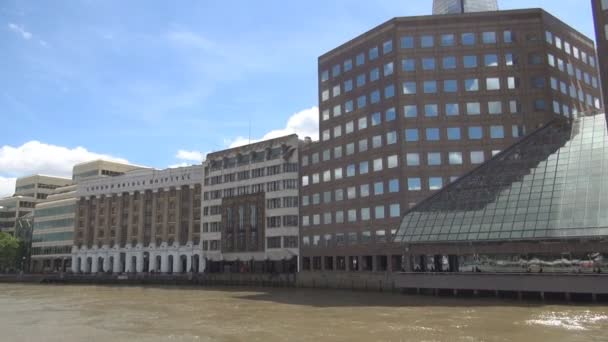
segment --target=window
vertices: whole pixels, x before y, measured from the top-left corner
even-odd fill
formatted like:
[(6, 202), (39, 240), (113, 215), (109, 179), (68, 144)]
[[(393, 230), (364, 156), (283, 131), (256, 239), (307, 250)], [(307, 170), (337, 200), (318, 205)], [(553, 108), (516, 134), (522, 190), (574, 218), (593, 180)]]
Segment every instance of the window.
[(383, 167), (383, 162), (382, 158), (377, 159), (373, 160), (373, 171), (375, 172), (382, 171)]
[(345, 133), (348, 134), (353, 132), (354, 130), (354, 122), (352, 121), (350, 121), (345, 124)]
[(397, 179), (392, 179), (387, 183), (389, 184), (388, 187), (389, 193), (394, 193), (399, 192), (399, 180)]
[(426, 140), (429, 141), (437, 141), (440, 139), (439, 128), (426, 128)]
[(496, 32), (483, 32), (482, 35), (482, 40), (484, 44), (495, 44), (497, 41)]
[(440, 190), (443, 186), (443, 179), (440, 177), (429, 177), (429, 190)]
[(367, 139), (363, 139), (358, 142), (359, 150), (359, 152), (364, 152), (368, 150), (368, 143)]
[(467, 103), (466, 104), (467, 114), (470, 115), (480, 115), (480, 103), (478, 102), (469, 102)]
[(370, 82), (373, 82), (378, 80), (380, 76), (380, 72), (378, 68), (373, 68), (370, 72)]
[(357, 87), (361, 87), (361, 86), (365, 85), (366, 81), (366, 76), (365, 74), (361, 74), (356, 77), (356, 85)]
[(395, 108), (390, 108), (385, 111), (385, 121), (387, 122), (394, 121), (396, 118), (396, 112)]
[(334, 86), (332, 90), (332, 96), (335, 97), (340, 95), (341, 91), (340, 85), (339, 84), (335, 86)]
[(517, 79), (514, 77), (508, 77), (507, 79), (508, 89), (516, 89), (518, 86), (518, 79)]
[(447, 134), (448, 140), (460, 140), (461, 138), (461, 131), (460, 127), (451, 127), (447, 128)]
[(364, 198), (365, 197), (369, 197), (370, 193), (370, 191), (369, 184), (363, 184), (361, 185), (360, 186), (360, 197)]
[(418, 129), (406, 129), (405, 132), (405, 137), (407, 142), (411, 142), (418, 141), (419, 139), (419, 133)]
[(374, 47), (370, 49), (368, 55), (368, 59), (371, 61), (376, 59), (377, 57), (378, 59), (379, 51), (377, 47)]
[(357, 218), (357, 214), (355, 209), (351, 209), (347, 211), (348, 218), (348, 222), (356, 222)]
[(342, 168), (337, 168), (335, 169), (334, 170), (334, 180), (339, 180), (343, 178), (343, 172)]
[(421, 179), (417, 177), (412, 177), (408, 178), (408, 190), (411, 191), (420, 191), (421, 189)]
[(510, 100), (512, 101), (509, 101), (509, 110), (511, 114), (515, 114), (519, 112), (519, 108), (520, 108), (518, 101), (514, 100)]
[(444, 80), (444, 92), (449, 93), (457, 92), (458, 90), (457, 81), (455, 80)]
[(357, 108), (360, 109), (365, 108), (367, 103), (367, 97), (364, 95), (357, 97)]
[(359, 174), (367, 174), (369, 171), (369, 162), (365, 161), (359, 163)]
[(375, 210), (375, 219), (384, 219), (385, 217), (385, 210), (384, 206), (376, 206), (374, 212)]
[(471, 151), (470, 154), (471, 164), (481, 164), (483, 163), (485, 159), (484, 152), (482, 151)]
[(342, 157), (342, 146), (337, 146), (333, 148), (334, 154), (334, 159), (338, 159)]
[(505, 56), (505, 65), (508, 66), (512, 66), (516, 64), (517, 64), (517, 60), (512, 56), (514, 55), (510, 53), (506, 53)]
[(462, 45), (469, 46), (474, 45), (475, 43), (475, 34), (473, 33), (464, 33), (462, 34), (461, 35), (461, 41)]
[(524, 135), (523, 128), (522, 126), (516, 125), (512, 125), (512, 136), (515, 138), (521, 137)]
[(488, 113), (492, 115), (502, 114), (502, 102), (498, 101), (489, 101), (488, 104)]
[(383, 195), (384, 193), (384, 183), (382, 182), (377, 182), (375, 183), (374, 184), (374, 195)]
[(403, 82), (402, 86), (403, 90), (403, 94), (416, 94), (416, 84), (415, 82), (407, 81), (405, 82)]
[(370, 103), (374, 104), (379, 102), (380, 100), (380, 94), (379, 90), (375, 90), (371, 92), (370, 97)]
[(504, 138), (504, 126), (500, 125), (494, 125), (490, 127), (490, 137), (493, 139), (500, 139)]
[(366, 221), (370, 220), (370, 209), (368, 208), (361, 208), (361, 219), (362, 221)]
[(376, 126), (380, 124), (381, 124), (382, 116), (381, 118), (381, 113), (377, 112), (371, 115), (371, 124), (372, 126)]
[(455, 103), (449, 103), (445, 105), (445, 114), (448, 116), (458, 116), (460, 111), (459, 110), (459, 104)]
[(356, 197), (356, 189), (353, 185), (353, 187), (348, 187), (347, 190), (347, 198), (350, 199), (355, 199)]
[(512, 31), (504, 31), (503, 34), (503, 42), (506, 43), (512, 43), (513, 41), (513, 35)]
[(412, 58), (407, 58), (402, 60), (402, 70), (407, 72), (411, 72), (416, 70), (416, 60)]
[(346, 167), (346, 177), (351, 177), (355, 176), (356, 169), (354, 164), (351, 164)]
[(377, 135), (372, 137), (372, 148), (378, 148), (382, 146), (382, 137), (381, 135)]
[(333, 113), (334, 117), (337, 117), (341, 115), (342, 114), (341, 110), (341, 106), (339, 105), (335, 105), (333, 109)]
[(342, 189), (337, 189), (336, 191), (335, 189), (334, 195), (335, 201), (342, 201), (344, 198), (344, 190)]
[(451, 69), (455, 69), (456, 67), (456, 57), (453, 56), (443, 57), (443, 64), (442, 62), (443, 69), (447, 69), (445, 70)]
[(425, 105), (425, 116), (430, 117), (434, 117), (438, 116), (438, 105), (436, 104), (429, 104)]
[(434, 39), (432, 35), (422, 35), (420, 39), (420, 46), (423, 48), (430, 48), (434, 46)]
[(487, 67), (497, 67), (498, 65), (498, 56), (495, 54), (486, 54), (484, 57), (484, 65)]
[(449, 164), (452, 165), (462, 165), (463, 163), (463, 159), (462, 152), (449, 152)]
[(435, 64), (435, 58), (422, 58), (422, 62), (423, 70), (435, 70), (436, 65)]
[(468, 131), (469, 139), (473, 140), (477, 140), (482, 139), (483, 135), (482, 127), (478, 126), (472, 126), (468, 128)]
[(367, 127), (367, 117), (363, 117), (358, 120), (358, 128), (359, 130), (366, 129)]
[(328, 130), (324, 130), (322, 133), (322, 140), (325, 141), (329, 140), (330, 138), (330, 131)]
[(353, 102), (354, 101), (350, 100), (346, 102), (345, 101), (344, 108), (345, 113), (349, 113), (353, 111)]
[(404, 117), (409, 118), (415, 118), (417, 115), (417, 106), (415, 105), (406, 105), (403, 107), (404, 113)]
[(455, 38), (454, 34), (445, 34), (441, 35), (441, 45), (445, 47), (454, 46), (455, 44)]
[(400, 208), (400, 204), (396, 203), (398, 204), (391, 204), (389, 207), (389, 216), (393, 218), (396, 217), (400, 217), (401, 215)]
[(410, 49), (414, 48), (414, 40), (412, 36), (403, 36), (400, 41), (400, 45), (402, 49)]
[(428, 94), (431, 93), (436, 93), (437, 91), (437, 82), (435, 81), (424, 81), (423, 88), (424, 86), (424, 93)]
[(321, 96), (322, 101), (327, 101), (329, 98), (329, 93), (330, 95), (329, 89), (325, 89), (327, 90), (323, 90)]
[(391, 52), (392, 52), (393, 48), (393, 41), (391, 40), (387, 41), (386, 40), (383, 44), (383, 54), (387, 54)]
[(352, 79), (344, 82), (344, 90), (345, 92), (349, 92), (352, 91), (353, 87), (353, 84)]
[(467, 92), (478, 91), (479, 89), (479, 80), (477, 79), (466, 79), (465, 82), (465, 89)]
[(397, 135), (396, 131), (386, 132), (386, 144), (389, 145), (395, 144), (397, 141)]
[(343, 62), (343, 68), (344, 72), (350, 71), (351, 70), (353, 66), (352, 59), (348, 59)]
[(392, 62), (385, 64), (383, 70), (383, 74), (385, 77), (393, 74), (394, 70), (394, 63)]
[(408, 166), (419, 166), (420, 164), (420, 160), (419, 153), (407, 153), (406, 156), (406, 162)]
[(334, 138), (340, 137), (342, 134), (342, 127), (340, 126), (335, 126), (333, 130), (334, 136)]
[(322, 120), (324, 121), (329, 120), (330, 116), (330, 114), (329, 109), (325, 109), (324, 111), (323, 109), (322, 116)]
[(328, 81), (329, 77), (329, 72), (328, 70), (324, 70), (323, 72), (322, 70), (321, 77), (321, 81), (323, 82)]
[(387, 168), (394, 168), (398, 167), (398, 156), (396, 155), (392, 155), (387, 157)]
[(427, 164), (430, 166), (437, 166), (441, 165), (441, 153), (437, 152), (429, 152), (427, 155)]
[(544, 100), (542, 99), (536, 99), (534, 102), (534, 109), (537, 111), (542, 111), (546, 110), (546, 104)]
[(336, 65), (334, 65), (332, 69), (332, 77), (336, 77), (340, 75), (341, 70), (341, 66), (338, 64)]
[(467, 56), (464, 56), (463, 59), (463, 63), (465, 68), (476, 68), (477, 66), (477, 56), (471, 55)]
[(551, 32), (547, 31), (545, 33), (545, 39), (547, 43), (552, 44), (553, 44), (553, 34)]
[(500, 90), (500, 80), (497, 76), (496, 78), (486, 78), (486, 89), (489, 90)]
[(386, 86), (384, 90), (384, 98), (386, 99), (394, 97), (395, 93), (395, 89), (394, 85), (388, 85), (390, 86)]

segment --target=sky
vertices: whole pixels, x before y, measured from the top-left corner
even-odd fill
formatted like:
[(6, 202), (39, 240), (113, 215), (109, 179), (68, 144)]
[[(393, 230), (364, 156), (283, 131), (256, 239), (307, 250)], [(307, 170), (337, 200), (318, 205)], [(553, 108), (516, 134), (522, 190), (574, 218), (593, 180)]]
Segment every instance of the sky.
[[(182, 0), (168, 1), (146, 0), (66, 0), (48, 1), (26, 0), (0, 0), (0, 197), (13, 194), (15, 178), (37, 173), (70, 177), (73, 164), (101, 158), (161, 168), (201, 163), (207, 153), (261, 139), (293, 133), (318, 138), (317, 56), (394, 17), (431, 14), (432, 0), (317, 0), (295, 1), (273, 0)], [(500, 9), (541, 7), (590, 37), (594, 38), (589, 0), (500, 0)]]

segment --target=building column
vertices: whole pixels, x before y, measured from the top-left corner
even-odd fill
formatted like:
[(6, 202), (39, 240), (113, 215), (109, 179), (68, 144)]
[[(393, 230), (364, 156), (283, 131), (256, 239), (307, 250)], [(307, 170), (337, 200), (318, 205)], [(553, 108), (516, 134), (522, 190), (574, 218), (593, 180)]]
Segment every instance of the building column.
[[(89, 247), (90, 227), (90, 209), (91, 201), (90, 197), (85, 197), (84, 204), (84, 219), (83, 240), (83, 245)], [(79, 220), (75, 220), (76, 223)]]
[[(138, 228), (137, 241), (139, 245), (144, 246), (144, 224), (145, 210), (145, 206), (146, 200), (145, 202), (146, 192), (144, 191), (140, 191), (139, 194), (139, 207)], [(143, 272), (143, 267), (142, 270)]]
[(181, 271), (180, 267), (181, 262), (180, 258), (179, 253), (173, 253), (173, 273), (180, 273)]
[(182, 221), (181, 216), (182, 194), (181, 187), (176, 187), (175, 208), (175, 243), (177, 243), (177, 247), (181, 245), (181, 225)]
[[(160, 246), (156, 246), (156, 242), (157, 216), (157, 198), (159, 195), (158, 189), (154, 189), (152, 192), (152, 200), (151, 221), (151, 235), (150, 246), (154, 246), (157, 248)], [(151, 270), (153, 269), (152, 267)]]
[(153, 254), (151, 252), (149, 255), (149, 272), (155, 271), (157, 266), (156, 263), (156, 258), (157, 254)]
[(94, 219), (92, 229), (92, 233), (93, 239), (92, 243), (93, 245), (97, 245), (98, 239), (98, 228), (99, 223), (100, 211), (101, 197), (99, 196), (100, 197), (95, 197), (95, 203), (96, 209), (94, 213), (93, 212)]
[(143, 252), (137, 252), (136, 255), (137, 259), (136, 264), (136, 272), (138, 273), (142, 273), (144, 269), (144, 256)]
[(120, 257), (120, 253), (116, 253), (115, 255), (114, 253), (113, 266), (113, 273), (122, 273), (123, 271), (121, 268)]
[(109, 255), (107, 255), (104, 257), (103, 266), (103, 272), (108, 272), (110, 268), (110, 259)]
[[(112, 195), (108, 196), (105, 196), (105, 203), (104, 205), (106, 210), (105, 213), (105, 226), (103, 227), (104, 231), (104, 235), (103, 242), (102, 244), (109, 247), (111, 238), (111, 215), (112, 199)], [(105, 272), (108, 269), (104, 269)]]
[(78, 259), (76, 255), (72, 255), (71, 257), (72, 263), (71, 272), (74, 273), (78, 273), (79, 271), (79, 263), (77, 266), (77, 261)]
[(195, 187), (190, 185), (189, 190), (189, 203), (188, 224), (188, 244), (192, 245), (193, 243), (193, 239), (194, 217), (194, 197)]
[[(133, 215), (134, 205), (134, 192), (129, 192), (128, 196), (128, 212), (126, 230), (127, 228), (127, 236), (126, 240), (125, 245), (130, 245), (130, 244), (132, 240), (132, 225), (134, 214)], [(129, 266), (125, 268), (129, 269)]]
[[(116, 240), (116, 245), (120, 246), (124, 246), (126, 243), (126, 241), (122, 241), (122, 236), (123, 214), (123, 196), (122, 192), (117, 194), (117, 218), (116, 231), (116, 235), (115, 242)], [(116, 267), (114, 271), (115, 273), (116, 271)]]
[(169, 268), (168, 262), (169, 260), (168, 253), (165, 251), (164, 250), (161, 254), (161, 272), (163, 273), (167, 273)]
[(96, 273), (100, 271), (99, 270), (98, 256), (96, 255), (92, 257), (92, 267), (91, 271), (92, 273)]
[(168, 242), (168, 227), (169, 199), (169, 195), (170, 189), (164, 187), (163, 192), (163, 200), (162, 213), (163, 217), (162, 228), (162, 241), (166, 243)]
[(192, 267), (192, 262), (193, 254), (189, 253), (191, 254), (186, 254), (187, 258), (187, 264), (185, 272), (190, 272)]

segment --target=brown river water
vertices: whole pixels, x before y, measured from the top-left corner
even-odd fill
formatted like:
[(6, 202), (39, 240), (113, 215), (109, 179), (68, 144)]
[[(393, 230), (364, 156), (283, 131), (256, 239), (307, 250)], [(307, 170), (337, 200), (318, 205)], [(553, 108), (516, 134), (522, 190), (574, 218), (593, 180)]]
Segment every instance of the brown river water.
[(14, 342), (27, 341), (230, 341), (430, 341), (608, 341), (608, 307), (588, 305), (557, 305), (478, 299), (459, 299), (326, 290), (215, 288), (66, 286), (0, 284), (0, 341)]

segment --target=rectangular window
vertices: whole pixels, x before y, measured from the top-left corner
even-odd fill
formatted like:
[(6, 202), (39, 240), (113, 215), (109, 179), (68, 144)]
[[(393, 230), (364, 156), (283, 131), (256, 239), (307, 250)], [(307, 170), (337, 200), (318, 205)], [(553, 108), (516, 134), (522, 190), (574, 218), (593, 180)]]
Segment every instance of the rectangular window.
[(497, 42), (496, 32), (483, 32), (482, 35), (482, 40), (484, 44), (496, 44)]
[(436, 93), (437, 91), (437, 82), (435, 81), (424, 81), (423, 88), (424, 88), (424, 92), (425, 94)]
[(456, 67), (456, 57), (453, 56), (443, 57), (443, 64), (442, 62), (443, 69), (449, 70), (451, 69), (455, 69)]
[(468, 92), (479, 91), (479, 79), (466, 79), (465, 82), (465, 90)]
[(384, 219), (385, 217), (385, 210), (384, 206), (376, 206), (375, 209), (375, 219)]
[(380, 94), (379, 90), (375, 90), (370, 93), (370, 103), (373, 104), (378, 103), (380, 100)]
[(468, 128), (468, 131), (469, 139), (474, 140), (479, 140), (483, 138), (483, 134), (482, 127), (478, 126), (472, 126)]
[(416, 94), (417, 89), (416, 88), (416, 83), (411, 81), (404, 81), (402, 85), (403, 94), (407, 95), (412, 94)]
[(441, 35), (441, 46), (447, 47), (456, 45), (455, 44), (455, 38), (454, 34), (445, 34)]
[(434, 37), (431, 35), (424, 35), (420, 37), (420, 46), (423, 48), (430, 48), (434, 46)]
[(404, 113), (404, 117), (409, 118), (413, 118), (417, 117), (417, 106), (415, 105), (406, 105), (403, 107)]
[(368, 143), (367, 139), (363, 139), (358, 142), (359, 150), (359, 152), (364, 152), (368, 150)]
[(438, 166), (442, 164), (441, 159), (441, 153), (437, 152), (430, 152), (428, 153), (427, 154), (427, 164), (430, 166)]
[(462, 152), (449, 152), (449, 164), (452, 165), (462, 165), (463, 163), (463, 159)]
[(386, 132), (386, 141), (387, 145), (391, 145), (396, 143), (397, 141), (397, 135), (396, 131)]
[(414, 38), (411, 36), (402, 36), (400, 40), (400, 45), (402, 49), (410, 49), (414, 48)]
[(394, 85), (388, 85), (390, 86), (386, 86), (384, 90), (384, 98), (387, 99), (394, 97), (395, 93), (395, 89)]
[(444, 80), (444, 92), (449, 93), (453, 93), (458, 91), (457, 81), (455, 80)]
[(350, 100), (346, 102), (345, 101), (344, 108), (345, 113), (349, 113), (353, 111), (353, 102), (354, 101)]
[(380, 125), (381, 123), (382, 118), (381, 113), (377, 112), (371, 115), (371, 125), (374, 126)]
[(500, 101), (489, 101), (488, 104), (488, 113), (492, 115), (495, 115), (502, 114), (502, 102)]
[(448, 140), (460, 140), (461, 138), (461, 131), (460, 127), (448, 127), (447, 130), (447, 134)]
[(399, 180), (397, 179), (391, 179), (388, 184), (389, 184), (388, 188), (390, 193), (395, 193), (399, 192)]
[(405, 136), (406, 142), (414, 142), (419, 140), (419, 133), (418, 129), (405, 129)]
[(365, 198), (365, 197), (369, 197), (370, 193), (370, 191), (369, 184), (363, 184), (361, 185), (360, 186), (360, 197)]
[(400, 217), (401, 215), (400, 208), (400, 204), (396, 203), (398, 204), (391, 204), (389, 207), (389, 213), (390, 217), (394, 218), (395, 217)]
[(498, 55), (494, 54), (486, 54), (484, 57), (484, 65), (487, 67), (497, 67), (498, 65)]
[(513, 35), (512, 31), (504, 31), (503, 34), (503, 42), (508, 44), (513, 42)]
[(386, 40), (383, 44), (383, 54), (387, 54), (393, 51), (393, 41), (391, 40), (387, 41)]
[(394, 70), (394, 63), (392, 62), (390, 62), (385, 64), (383, 70), (383, 74), (385, 77), (393, 74)]
[(365, 108), (367, 103), (367, 97), (364, 95), (357, 97), (357, 108), (360, 109)]
[(486, 78), (486, 89), (489, 90), (500, 90), (500, 79), (497, 77), (489, 77), (491, 78)]
[(504, 138), (504, 126), (500, 125), (494, 125), (490, 127), (490, 137), (493, 139), (500, 139)]
[(384, 193), (384, 183), (382, 182), (378, 182), (374, 183), (374, 195), (376, 196), (385, 194)]
[(373, 68), (370, 72), (370, 82), (372, 82), (377, 81), (380, 77), (380, 72), (378, 68)]
[(462, 33), (461, 36), (461, 41), (462, 45), (469, 46), (475, 45), (475, 34), (473, 33)]
[(402, 60), (402, 71), (411, 72), (415, 71), (416, 69), (416, 60), (412, 58), (407, 58)]
[(422, 58), (422, 62), (423, 70), (435, 70), (436, 66), (435, 63), (435, 58)]
[(389, 168), (389, 169), (398, 167), (398, 157), (397, 155), (387, 156), (387, 168)]
[(359, 174), (367, 174), (369, 171), (369, 162), (365, 161), (359, 163)]
[(411, 191), (420, 191), (421, 189), (421, 179), (417, 177), (412, 177), (408, 178), (408, 190)]
[(429, 190), (440, 190), (443, 186), (443, 179), (440, 177), (429, 177)]
[(471, 151), (470, 154), (471, 164), (482, 164), (485, 160), (484, 152), (482, 151)]
[(425, 107), (425, 116), (428, 117), (437, 117), (438, 115), (438, 105), (436, 104), (426, 104)]
[(457, 103), (447, 103), (445, 106), (445, 112), (446, 116), (458, 116), (460, 112), (459, 109), (459, 104)]
[(377, 47), (374, 47), (370, 49), (368, 55), (368, 59), (371, 61), (377, 59), (379, 55), (379, 51)]
[(467, 103), (466, 104), (467, 114), (470, 115), (480, 115), (480, 103), (478, 102), (469, 102)]
[(341, 71), (341, 67), (338, 63), (337, 65), (334, 65), (332, 69), (332, 77), (336, 77), (340, 75)]
[(373, 160), (373, 171), (375, 172), (382, 171), (383, 167), (383, 162), (382, 158), (377, 159)]
[(368, 128), (367, 117), (363, 117), (358, 120), (358, 129), (360, 130)]
[(473, 55), (468, 55), (470, 56), (464, 56), (463, 59), (463, 63), (465, 68), (476, 68), (477, 66), (477, 56)]
[(377, 135), (372, 137), (372, 148), (378, 148), (382, 146), (382, 137), (381, 135)]
[(368, 208), (361, 208), (361, 212), (360, 210), (361, 216), (361, 220), (364, 221), (369, 221), (370, 219), (370, 209)]
[(352, 79), (344, 82), (344, 90), (345, 92), (349, 92), (353, 90), (353, 84)]
[(344, 72), (350, 71), (351, 70), (353, 66), (352, 59), (348, 59), (343, 62), (343, 66)]
[(429, 141), (436, 141), (440, 140), (439, 128), (426, 128), (426, 140)]
[(396, 112), (395, 108), (390, 108), (385, 111), (385, 121), (387, 122), (394, 121), (396, 118)]
[(356, 85), (357, 87), (361, 87), (361, 86), (365, 85), (366, 81), (366, 76), (365, 74), (361, 74), (356, 77)]
[(408, 166), (419, 166), (420, 164), (420, 158), (419, 153), (407, 153), (406, 156), (406, 162)]

